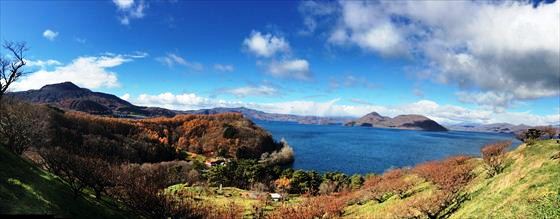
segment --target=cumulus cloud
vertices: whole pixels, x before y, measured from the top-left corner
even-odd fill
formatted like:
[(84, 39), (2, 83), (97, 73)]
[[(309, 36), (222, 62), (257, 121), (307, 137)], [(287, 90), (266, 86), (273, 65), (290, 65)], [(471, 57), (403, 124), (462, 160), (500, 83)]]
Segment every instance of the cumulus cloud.
[(175, 65), (184, 66), (189, 68), (195, 71), (200, 71), (204, 70), (204, 66), (201, 63), (188, 61), (182, 57), (174, 53), (169, 53), (165, 56), (156, 58), (156, 60), (167, 66), (171, 68), (175, 66)]
[(113, 0), (113, 3), (117, 6), (119, 13), (119, 20), (121, 24), (125, 25), (129, 25), (131, 20), (143, 18), (145, 15), (144, 11), (147, 6), (143, 0), (138, 1), (130, 0)]
[(46, 60), (25, 60), (27, 68), (28, 67), (37, 67), (41, 69), (43, 69), (47, 67), (52, 66), (62, 65), (62, 63), (56, 60), (50, 59)]
[[(110, 88), (119, 86), (118, 78), (116, 73), (109, 70), (110, 69), (121, 65), (124, 63), (132, 61), (132, 57), (129, 55), (105, 55), (101, 56), (91, 56), (79, 57), (75, 59), (69, 64), (62, 66), (57, 66), (54, 70), (50, 71), (43, 69), (29, 74), (14, 83), (12, 87), (14, 91), (19, 91), (33, 89), (38, 89), (45, 85), (70, 81), (82, 87), (90, 88), (90, 89), (103, 87)], [(51, 61), (51, 63), (60, 64), (58, 61)], [(33, 64), (37, 64), (40, 62), (34, 61)], [(42, 63), (48, 63), (48, 60)]]
[[(330, 14), (336, 18), (335, 26), (329, 32), (328, 43), (335, 45), (354, 45), (366, 51), (374, 52), (383, 56), (410, 55), (417, 57), (421, 65), (427, 66), (423, 73), (427, 72), (438, 82), (457, 85), (460, 89), (474, 91), (469, 94), (465, 93), (458, 95), (462, 101), (483, 104), (493, 104), (496, 109), (509, 107), (518, 100), (527, 100), (560, 95), (560, 26), (560, 2), (535, 6), (529, 2), (443, 1), (401, 1), (391, 2), (345, 1), (339, 3), (339, 9)], [(491, 98), (499, 100), (492, 103)]]
[(215, 70), (222, 72), (232, 72), (236, 69), (235, 68), (233, 65), (227, 64), (214, 64), (214, 66), (213, 66)]
[(336, 2), (329, 2), (325, 1), (325, 2), (318, 3), (314, 1), (304, 1), (299, 5), (298, 10), (303, 16), (303, 21), (305, 29), (301, 30), (299, 34), (307, 35), (313, 33), (320, 25), (326, 23), (318, 21), (332, 18), (328, 15), (335, 13), (338, 9)]
[(354, 44), (367, 51), (376, 52), (385, 56), (393, 56), (407, 54), (407, 43), (400, 34), (400, 29), (392, 23), (390, 17), (384, 16), (383, 11), (380, 7), (373, 6), (377, 3), (366, 1), (346, 1), (341, 3), (341, 17), (338, 25), (332, 32), (328, 40), (331, 44), (342, 45)]
[(419, 114), (424, 115), (438, 122), (448, 124), (467, 122), (474, 122), (487, 124), (492, 123), (506, 122), (514, 124), (540, 125), (557, 124), (560, 122), (560, 115), (535, 115), (529, 112), (504, 112), (498, 113), (491, 110), (474, 109), (468, 109), (463, 107), (451, 105), (442, 105), (430, 100), (422, 100), (407, 104), (387, 106), (374, 104), (366, 101), (361, 101), (361, 105), (349, 105), (339, 104), (340, 98), (322, 102), (310, 101), (292, 101), (265, 103), (256, 103), (236, 101), (230, 101), (218, 99), (202, 97), (193, 93), (179, 94), (164, 93), (156, 95), (143, 94), (129, 100), (133, 103), (140, 105), (162, 107), (179, 110), (189, 110), (218, 107), (247, 107), (271, 113), (322, 116), (346, 116), (359, 117), (374, 111), (386, 116), (396, 116), (402, 114)]
[(308, 61), (303, 59), (295, 59), (291, 60), (283, 60), (279, 61), (273, 60), (269, 63), (266, 64), (266, 71), (269, 75), (280, 78), (291, 78), (301, 80), (309, 80), (311, 77), (310, 67)]
[(289, 43), (282, 37), (275, 36), (269, 33), (263, 34), (258, 31), (252, 31), (250, 36), (244, 40), (243, 45), (247, 50), (257, 56), (264, 57), (271, 57), (278, 53), (283, 52), (289, 52), (290, 48)]
[(48, 29), (43, 32), (43, 37), (49, 40), (50, 41), (54, 41), (55, 39), (59, 34), (59, 33), (49, 29)]
[(229, 89), (227, 89), (223, 90), (223, 92), (231, 94), (237, 97), (258, 96), (273, 96), (278, 94), (278, 90), (275, 88), (271, 86), (265, 85), (260, 85), (258, 86), (248, 86)]
[(117, 6), (119, 9), (123, 10), (128, 9), (132, 7), (134, 3), (134, 0), (113, 0), (113, 1)]

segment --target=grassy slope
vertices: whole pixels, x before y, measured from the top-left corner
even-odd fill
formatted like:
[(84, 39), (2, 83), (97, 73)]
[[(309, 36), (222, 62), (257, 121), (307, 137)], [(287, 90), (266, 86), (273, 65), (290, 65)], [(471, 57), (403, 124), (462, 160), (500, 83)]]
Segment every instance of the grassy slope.
[(487, 178), (481, 166), (477, 169), (477, 178), (471, 183), (467, 189), (471, 196), (469, 201), (465, 202), (459, 210), (453, 214), (452, 218), (467, 218), (471, 217), (482, 218), (560, 218), (560, 159), (550, 159), (555, 154), (560, 153), (560, 145), (552, 140), (538, 142), (532, 146), (523, 145), (511, 152), (507, 156), (507, 166), (502, 173), (491, 178)]
[(1, 146), (0, 149), (0, 214), (44, 214), (55, 215), (60, 217), (99, 218), (119, 218), (128, 217), (127, 213), (118, 210), (110, 206), (110, 201), (106, 200), (99, 202), (91, 197), (79, 197), (75, 199), (69, 187), (54, 176), (34, 166), (26, 160), (14, 155)]
[[(491, 178), (487, 177), (482, 160), (478, 158), (471, 160), (477, 164), (475, 171), (476, 178), (465, 188), (469, 194), (469, 199), (463, 203), (457, 211), (452, 214), (450, 218), (560, 218), (560, 159), (550, 159), (554, 155), (560, 152), (560, 146), (555, 140), (539, 141), (535, 145), (529, 146), (523, 145), (507, 154), (506, 161), (507, 165), (502, 173)], [(345, 210), (344, 217), (353, 218), (393, 218), (393, 212), (398, 212), (404, 201), (396, 197), (392, 197), (386, 201), (380, 204), (374, 201), (369, 201), (360, 205), (356, 204), (348, 206)], [(424, 196), (432, 194), (433, 185), (424, 181), (414, 188), (414, 196)]]

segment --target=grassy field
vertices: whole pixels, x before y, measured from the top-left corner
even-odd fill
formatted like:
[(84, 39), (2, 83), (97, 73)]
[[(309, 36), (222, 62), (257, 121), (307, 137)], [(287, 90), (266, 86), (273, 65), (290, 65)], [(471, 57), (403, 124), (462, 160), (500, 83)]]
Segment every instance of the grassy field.
[[(185, 186), (183, 183), (169, 187), (165, 192), (172, 193), (182, 190), (188, 191), (194, 195), (195, 200), (201, 201), (212, 204), (216, 206), (228, 206), (231, 202), (241, 207), (244, 209), (244, 218), (252, 218), (254, 213), (254, 206), (261, 204), (269, 197), (269, 193), (263, 192), (257, 192), (245, 190), (233, 187), (223, 187), (221, 191), (216, 187)], [(283, 202), (274, 202), (269, 199), (264, 207), (265, 211), (271, 211), (283, 204), (287, 204), (287, 205), (299, 203), (302, 199), (296, 195), (293, 195)]]
[(110, 200), (105, 200), (97, 201), (93, 196), (75, 198), (69, 187), (54, 176), (34, 166), (27, 161), (13, 154), (0, 146), (0, 214), (42, 214), (53, 215), (57, 217), (88, 218), (129, 218), (131, 216), (113, 206)]

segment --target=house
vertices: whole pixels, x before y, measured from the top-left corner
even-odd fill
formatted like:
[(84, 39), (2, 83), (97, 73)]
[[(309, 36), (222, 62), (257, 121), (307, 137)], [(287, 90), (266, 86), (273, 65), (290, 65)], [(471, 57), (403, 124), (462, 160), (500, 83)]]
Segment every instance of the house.
[(222, 159), (209, 159), (211, 160), (206, 160), (205, 162), (206, 166), (211, 167), (220, 165), (225, 166), (226, 162), (226, 160)]
[(270, 196), (273, 201), (279, 201), (282, 197), (280, 194), (276, 193), (270, 193)]

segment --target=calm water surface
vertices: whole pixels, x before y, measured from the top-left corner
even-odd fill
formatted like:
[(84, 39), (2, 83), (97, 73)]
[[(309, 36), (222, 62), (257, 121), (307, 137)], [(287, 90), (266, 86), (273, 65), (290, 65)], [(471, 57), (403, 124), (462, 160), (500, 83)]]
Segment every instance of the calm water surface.
[(271, 132), (275, 139), (285, 138), (295, 151), (295, 162), (293, 166), (295, 169), (316, 170), (321, 172), (328, 171), (340, 171), (348, 174), (361, 173), (380, 173), (389, 168), (410, 166), (427, 161), (445, 158), (454, 155), (468, 155), (479, 156), (481, 147), (485, 144), (501, 140), (512, 140), (515, 148), (520, 142), (514, 139), (513, 135), (505, 134), (483, 133), (453, 131), (445, 132), (435, 132), (359, 127), (347, 127), (340, 125), (306, 125), (288, 122), (254, 121), (259, 125)]

